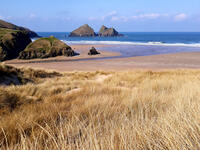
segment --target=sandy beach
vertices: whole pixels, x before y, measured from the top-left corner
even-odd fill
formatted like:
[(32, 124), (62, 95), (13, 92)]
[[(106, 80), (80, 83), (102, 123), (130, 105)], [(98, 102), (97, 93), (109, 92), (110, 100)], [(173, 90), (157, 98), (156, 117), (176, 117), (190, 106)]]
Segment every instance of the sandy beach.
[[(109, 45), (73, 45), (72, 44), (72, 48), (77, 52), (81, 54), (74, 57), (66, 57), (62, 56), (46, 59), (23, 60), (17, 60), (17, 59), (6, 61), (5, 64), (12, 65), (16, 67), (32, 67), (37, 68), (54, 70), (61, 71), (94, 71), (98, 70), (113, 71), (123, 71), (139, 69), (155, 70), (174, 69), (200, 69), (200, 52), (184, 52), (180, 53), (166, 54), (147, 56), (132, 57), (126, 58), (104, 59), (95, 59), (98, 58), (103, 58), (116, 56), (120, 56), (120, 53), (106, 51), (102, 51), (101, 48)], [(87, 54), (89, 49), (93, 46), (101, 53), (100, 55), (90, 56)]]

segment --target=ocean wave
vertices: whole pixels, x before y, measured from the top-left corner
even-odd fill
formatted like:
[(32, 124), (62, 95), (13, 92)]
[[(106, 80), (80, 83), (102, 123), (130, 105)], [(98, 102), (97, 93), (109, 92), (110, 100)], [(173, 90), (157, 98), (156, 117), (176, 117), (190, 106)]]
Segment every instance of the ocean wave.
[(191, 47), (200, 47), (200, 43), (187, 44), (185, 43), (172, 43), (156, 42), (145, 42), (147, 43), (139, 42), (133, 42), (117, 41), (71, 41), (61, 40), (64, 42), (68, 44), (96, 44), (111, 45), (139, 45), (143, 46), (142, 45), (152, 46), (156, 45), (154, 46), (181, 46), (179, 47), (183, 46), (186, 47), (184, 46)]

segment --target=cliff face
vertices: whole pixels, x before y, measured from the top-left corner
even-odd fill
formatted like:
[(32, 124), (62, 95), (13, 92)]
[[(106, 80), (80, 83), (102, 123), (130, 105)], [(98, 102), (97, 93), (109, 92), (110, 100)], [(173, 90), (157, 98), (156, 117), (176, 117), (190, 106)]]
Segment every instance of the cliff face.
[(20, 53), (19, 55), (19, 59), (28, 59), (41, 58), (45, 58), (59, 56), (63, 55), (64, 56), (74, 56), (76, 54), (72, 49), (71, 47), (67, 45), (63, 42), (59, 40), (52, 36), (48, 38), (41, 38), (28, 45), (25, 50)]
[(20, 52), (24, 50), (29, 43), (31, 43), (31, 39), (30, 39), (28, 34), (25, 32), (13, 30), (7, 29), (1, 29), (0, 27), (0, 61), (2, 61), (15, 58), (19, 55)]
[(34, 32), (29, 29), (23, 27), (17, 26), (11, 23), (5, 22), (7, 21), (0, 20), (0, 28), (10, 29), (15, 30), (19, 30), (24, 32), (28, 34), (29, 36), (29, 37), (33, 38), (34, 37), (38, 37), (37, 33)]
[(108, 36), (122, 36), (122, 34), (120, 34), (113, 28), (107, 28), (107, 27), (103, 25), (100, 30), (99, 32), (99, 36), (107, 37)]
[(96, 36), (96, 35), (93, 29), (87, 24), (84, 25), (75, 30), (71, 32), (69, 36), (72, 37), (85, 37)]

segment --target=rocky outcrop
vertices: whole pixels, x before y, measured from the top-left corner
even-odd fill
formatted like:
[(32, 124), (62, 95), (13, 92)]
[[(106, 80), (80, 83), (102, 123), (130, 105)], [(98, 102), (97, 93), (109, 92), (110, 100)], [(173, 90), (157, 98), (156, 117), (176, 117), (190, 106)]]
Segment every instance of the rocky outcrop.
[(19, 53), (24, 50), (29, 43), (31, 43), (31, 39), (29, 37), (27, 33), (20, 31), (13, 30), (7, 29), (0, 29), (0, 61), (2, 61), (15, 58), (18, 57)]
[(28, 34), (29, 36), (29, 37), (33, 38), (34, 37), (38, 37), (37, 33), (34, 32), (29, 29), (23, 27), (17, 26), (11, 23), (5, 22), (7, 21), (0, 20), (0, 28), (10, 29), (15, 30), (19, 30), (24, 32)]
[(72, 48), (71, 47), (67, 45), (63, 42), (59, 40), (52, 36), (48, 38), (41, 38), (28, 45), (25, 50), (20, 53), (19, 58), (20, 59), (26, 59), (43, 58), (54, 57), (63, 55), (64, 56), (73, 56), (77, 54), (72, 50)]
[(107, 27), (103, 25), (100, 30), (98, 35), (101, 36), (105, 37), (112, 36), (123, 36), (123, 35), (118, 33), (114, 28), (107, 28)]
[(107, 27), (103, 25), (100, 29), (99, 34), (100, 37), (108, 28)]
[(97, 36), (93, 29), (87, 24), (84, 25), (75, 30), (70, 33), (69, 37), (88, 37)]
[(88, 55), (94, 55), (101, 54), (93, 47), (92, 47), (89, 52)]

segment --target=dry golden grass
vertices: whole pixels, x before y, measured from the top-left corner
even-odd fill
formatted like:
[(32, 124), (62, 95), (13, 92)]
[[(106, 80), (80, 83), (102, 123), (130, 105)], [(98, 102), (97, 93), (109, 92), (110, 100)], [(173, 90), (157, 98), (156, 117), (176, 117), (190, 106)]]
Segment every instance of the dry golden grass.
[(5, 65), (4, 63), (0, 63), (0, 85), (20, 85), (25, 84), (29, 82), (39, 82), (40, 80), (41, 79), (46, 78), (50, 78), (58, 76), (62, 76), (63, 75), (59, 73), (54, 71), (53, 71), (35, 70), (31, 68), (21, 68), (21, 69), (10, 66)]
[(41, 82), (35, 84), (31, 83), (19, 86), (14, 86), (0, 87), (0, 143), (1, 149), (62, 149), (93, 149), (114, 150), (118, 149), (122, 150), (137, 149), (162, 149), (182, 149), (200, 149), (200, 71), (196, 70), (176, 70), (172, 71), (164, 71), (160, 72), (144, 71), (122, 72), (80, 72), (64, 73), (63, 76), (45, 79)]

